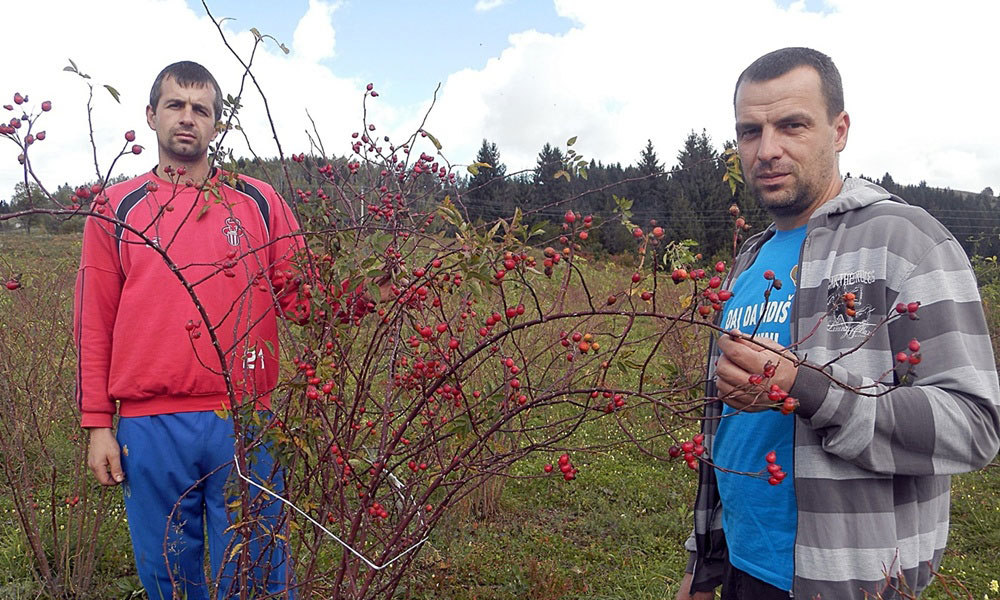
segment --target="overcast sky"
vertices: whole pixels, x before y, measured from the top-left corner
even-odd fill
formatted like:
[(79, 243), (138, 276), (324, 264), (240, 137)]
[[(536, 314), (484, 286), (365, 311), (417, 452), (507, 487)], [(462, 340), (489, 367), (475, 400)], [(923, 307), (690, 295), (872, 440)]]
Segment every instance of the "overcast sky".
[[(605, 162), (635, 163), (648, 137), (666, 166), (671, 166), (687, 133), (705, 128), (717, 145), (732, 137), (732, 86), (740, 71), (759, 55), (781, 46), (808, 45), (829, 54), (841, 69), (852, 127), (841, 171), (877, 177), (888, 171), (897, 180), (978, 192), (988, 185), (1000, 193), (1000, 126), (996, 117), (1000, 96), (995, 37), (1000, 28), (1000, 2), (993, 0), (715, 0), (711, 2), (659, 0), (451, 0), (412, 2), (408, 0), (299, 0), (280, 2), (208, 1), (215, 18), (234, 17), (222, 26), (230, 43), (246, 58), (252, 46), (251, 26), (286, 44), (287, 56), (272, 42), (258, 50), (253, 69), (267, 96), (285, 153), (308, 151), (306, 109), (313, 115), (328, 152), (343, 155), (350, 151), (350, 133), (361, 128), (363, 89), (371, 81), (381, 95), (369, 101), (369, 118), (379, 134), (401, 139), (419, 123), (439, 82), (442, 89), (425, 127), (442, 142), (444, 155), (454, 163), (471, 163), (483, 138), (496, 143), (509, 172), (533, 166), (540, 147), (578, 136), (577, 152)], [(30, 107), (51, 99), (54, 108), (36, 124), (48, 137), (30, 148), (40, 178), (52, 186), (96, 179), (87, 130), (86, 84), (63, 69), (71, 57), (96, 85), (92, 114), (100, 168), (106, 170), (132, 128), (148, 152), (119, 161), (117, 173), (135, 174), (155, 164), (155, 138), (143, 119), (151, 81), (162, 66), (179, 59), (197, 60), (214, 72), (226, 92), (236, 95), (242, 71), (199, 2), (192, 0), (48, 0), (8, 23), (0, 40), (2, 104), (10, 103), (15, 92), (29, 95)], [(255, 152), (266, 157), (277, 154), (257, 91), (247, 88), (242, 121)], [(0, 199), (9, 197), (21, 174), (15, 144), (0, 138)], [(107, 82), (122, 94), (118, 105), (101, 86)], [(246, 154), (245, 145), (230, 137), (237, 154)], [(0, 110), (5, 120), (20, 114)]]

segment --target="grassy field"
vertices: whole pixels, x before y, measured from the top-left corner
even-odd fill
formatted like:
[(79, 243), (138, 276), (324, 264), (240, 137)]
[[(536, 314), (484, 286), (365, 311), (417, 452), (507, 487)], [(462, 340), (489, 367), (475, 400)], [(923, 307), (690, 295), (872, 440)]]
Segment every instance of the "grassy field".
[[(681, 546), (690, 529), (695, 477), (682, 462), (658, 462), (627, 443), (599, 451), (573, 454), (579, 477), (570, 483), (555, 477), (539, 477), (544, 463), (555, 462), (556, 455), (537, 455), (517, 464), (504, 483), (497, 513), (484, 519), (459, 506), (433, 534), (405, 585), (405, 597), (470, 599), (561, 598), (634, 599), (673, 598), (686, 557)], [(69, 467), (79, 459), (83, 438), (76, 433), (72, 395), (72, 356), (32, 372), (44, 393), (36, 414), (60, 416), (60, 422), (28, 424), (43, 433), (55, 451), (31, 456), (28, 462), (5, 460), (8, 478), (25, 475), (9, 471), (14, 464), (37, 465), (41, 474), (28, 474), (40, 486), (34, 510), (45, 543), (70, 549), (46, 548), (46, 554), (65, 556), (67, 565), (83, 554), (70, 548), (86, 539), (89, 526), (99, 531), (94, 574), (80, 598), (140, 598), (118, 491), (101, 495), (85, 475)], [(1000, 574), (1000, 468), (991, 468), (954, 478), (951, 535), (942, 573), (963, 582), (969, 595), (951, 583), (956, 598), (1000, 599), (995, 583)], [(21, 272), (26, 290), (70, 286), (79, 250), (79, 236), (26, 236), (0, 233), (0, 279)], [(38, 586), (30, 548), (17, 520), (13, 496), (5, 485), (0, 493), (0, 599), (47, 598), (47, 592)], [(29, 364), (41, 352), (64, 353), (71, 289), (62, 289), (52, 326), (64, 336), (62, 340), (42, 329), (23, 359)], [(623, 439), (610, 418), (588, 423), (566, 445), (570, 447), (598, 446)], [(27, 310), (7, 291), (0, 293), (0, 327), (8, 333)], [(934, 584), (923, 597), (936, 600), (952, 597), (942, 584)], [(7, 359), (23, 348), (0, 347)], [(13, 347), (20, 338), (0, 337)], [(81, 504), (69, 504), (74, 495), (82, 496)]]

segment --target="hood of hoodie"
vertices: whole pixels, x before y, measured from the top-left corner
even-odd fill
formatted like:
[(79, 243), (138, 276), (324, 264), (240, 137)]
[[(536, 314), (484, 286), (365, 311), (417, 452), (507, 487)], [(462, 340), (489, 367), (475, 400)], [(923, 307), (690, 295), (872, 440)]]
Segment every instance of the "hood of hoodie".
[(843, 213), (870, 205), (876, 202), (886, 200), (892, 200), (905, 203), (902, 199), (891, 194), (881, 187), (869, 181), (858, 178), (846, 178), (839, 194), (816, 209), (810, 220), (831, 215)]
[[(848, 177), (844, 180), (842, 188), (839, 194), (816, 209), (810, 217), (808, 225), (810, 229), (816, 224), (825, 220), (830, 216), (844, 213), (870, 205), (877, 202), (889, 200), (907, 204), (903, 199), (890, 193), (883, 188), (865, 179)], [(744, 255), (747, 251), (754, 255), (761, 245), (773, 236), (777, 226), (772, 222), (762, 231), (755, 234), (743, 242), (739, 255)]]

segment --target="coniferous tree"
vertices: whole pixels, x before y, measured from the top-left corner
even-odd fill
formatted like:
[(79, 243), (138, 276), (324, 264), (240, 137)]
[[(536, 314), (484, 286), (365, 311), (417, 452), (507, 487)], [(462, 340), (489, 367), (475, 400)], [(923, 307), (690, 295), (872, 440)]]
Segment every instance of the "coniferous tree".
[(484, 138), (475, 160), (476, 164), (472, 176), (468, 181), (468, 190), (465, 196), (466, 207), (472, 220), (481, 219), (485, 221), (509, 217), (513, 212), (514, 204), (513, 199), (509, 194), (509, 186), (506, 178), (506, 166), (500, 161), (500, 153), (495, 143), (491, 143)]

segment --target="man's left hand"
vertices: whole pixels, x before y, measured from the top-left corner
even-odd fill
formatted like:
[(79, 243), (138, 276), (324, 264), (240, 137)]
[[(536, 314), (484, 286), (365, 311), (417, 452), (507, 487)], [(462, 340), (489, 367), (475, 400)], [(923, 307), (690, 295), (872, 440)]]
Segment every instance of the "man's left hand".
[[(720, 337), (718, 344), (721, 354), (716, 367), (717, 386), (719, 398), (734, 409), (753, 412), (763, 410), (774, 404), (767, 397), (770, 385), (777, 384), (783, 391), (788, 392), (794, 383), (797, 373), (796, 359), (791, 353), (773, 341), (760, 337), (752, 339), (736, 330), (734, 330)], [(765, 367), (769, 363), (774, 366), (774, 373), (770, 378), (764, 377), (761, 385), (755, 385), (749, 381), (752, 375), (764, 375)]]

